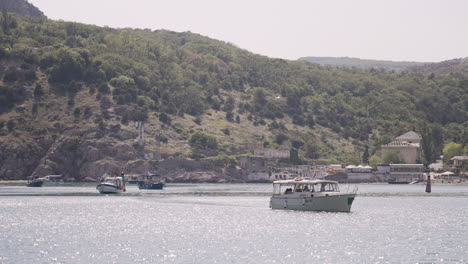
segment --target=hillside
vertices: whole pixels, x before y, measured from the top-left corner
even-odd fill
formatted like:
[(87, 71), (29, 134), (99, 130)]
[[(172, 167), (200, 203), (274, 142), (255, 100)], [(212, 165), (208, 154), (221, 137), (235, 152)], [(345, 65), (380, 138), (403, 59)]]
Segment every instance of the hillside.
[[(27, 175), (64, 174), (68, 180), (95, 178), (122, 168), (133, 173), (158, 169), (173, 180), (212, 180), (223, 176), (227, 180), (242, 180), (242, 172), (235, 168), (237, 156), (249, 154), (254, 146), (290, 149), (293, 156), (292, 163), (319, 161), (357, 163), (366, 145), (372, 154), (376, 155), (380, 145), (403, 132), (431, 127), (446, 141), (461, 142), (466, 129), (468, 76), (463, 74), (437, 75), (430, 79), (418, 73), (398, 73), (375, 69), (333, 68), (301, 61), (290, 61), (259, 56), (226, 43), (188, 32), (179, 33), (162, 30), (116, 29), (66, 22), (9, 15), (8, 24), (1, 29), (0, 61), (0, 179), (24, 179)], [(138, 143), (135, 121), (143, 121), (145, 129), (144, 145)], [(186, 175), (187, 170), (198, 172)]]
[(457, 73), (468, 74), (468, 58), (462, 58), (458, 59), (449, 60), (437, 63), (431, 63), (415, 66), (409, 67), (407, 71), (422, 73), (427, 75), (434, 74), (440, 74)]
[(403, 62), (397, 61), (375, 60), (366, 60), (357, 58), (343, 57), (302, 57), (297, 60), (302, 60), (326, 66), (326, 65), (340, 67), (354, 67), (362, 69), (368, 69), (372, 68), (381, 69), (400, 72), (405, 70), (411, 67), (420, 65), (425, 64), (420, 62)]
[(42, 11), (41, 11), (33, 5), (28, 2), (25, 0), (0, 0), (0, 10), (5, 10), (8, 12), (14, 13), (20, 16), (28, 16), (45, 18), (45, 16)]

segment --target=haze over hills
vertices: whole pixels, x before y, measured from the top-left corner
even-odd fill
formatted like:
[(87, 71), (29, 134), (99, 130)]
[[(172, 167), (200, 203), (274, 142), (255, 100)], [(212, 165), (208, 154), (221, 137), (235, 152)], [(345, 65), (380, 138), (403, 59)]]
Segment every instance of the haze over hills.
[(425, 64), (424, 62), (409, 62), (399, 61), (377, 60), (368, 60), (356, 58), (346, 57), (302, 57), (297, 60), (302, 60), (323, 65), (327, 65), (339, 67), (355, 67), (363, 69), (375, 68), (380, 69), (391, 70), (399, 72), (399, 71), (403, 71), (411, 67), (417, 66)]
[[(439, 155), (442, 142), (466, 142), (468, 76), (462, 72), (435, 75), (429, 78), (419, 73), (386, 71), (382, 69), (332, 68), (301, 61), (290, 61), (259, 56), (226, 43), (188, 32), (178, 33), (165, 30), (116, 29), (31, 17), (20, 17), (9, 14), (6, 19), (2, 14), (3, 25), (0, 34), (0, 179), (24, 179), (27, 175), (63, 174), (69, 179), (95, 178), (124, 166), (131, 173), (154, 171), (157, 167), (172, 180), (211, 180), (216, 179), (241, 180), (243, 175), (236, 166), (237, 156), (251, 154), (253, 147), (266, 147), (291, 150), (291, 164), (307, 162), (328, 162), (359, 163), (362, 152), (368, 146), (374, 162), (379, 162), (379, 146), (404, 132), (430, 130), (434, 138), (434, 147)], [(143, 144), (138, 141), (135, 121), (144, 121), (145, 137)], [(185, 176), (187, 170), (200, 170), (205, 173)]]

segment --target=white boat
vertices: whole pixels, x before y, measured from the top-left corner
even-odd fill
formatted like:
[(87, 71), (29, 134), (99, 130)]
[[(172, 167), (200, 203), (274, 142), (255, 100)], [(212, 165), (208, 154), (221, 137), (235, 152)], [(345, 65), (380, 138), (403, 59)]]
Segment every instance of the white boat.
[(302, 178), (297, 178), (293, 180), (283, 180), (273, 182), (273, 194), (270, 201), (270, 208), (275, 209), (297, 210), (310, 211), (343, 212), (350, 212), (352, 204), (356, 196), (357, 190), (356, 186), (352, 192), (340, 192), (338, 185), (338, 182), (329, 180), (306, 180)]
[(44, 185), (55, 185), (63, 183), (62, 177), (64, 176), (60, 175), (48, 175), (43, 178), (40, 178), (44, 180)]
[(124, 181), (123, 177), (117, 176), (113, 176), (115, 177), (106, 177), (101, 180), (96, 187), (97, 190), (101, 193), (119, 193), (124, 192), (126, 191), (125, 186), (123, 183)]

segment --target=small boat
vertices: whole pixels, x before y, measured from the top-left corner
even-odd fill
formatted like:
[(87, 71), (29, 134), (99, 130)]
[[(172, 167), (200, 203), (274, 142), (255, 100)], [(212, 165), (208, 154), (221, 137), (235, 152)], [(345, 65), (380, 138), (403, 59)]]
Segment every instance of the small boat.
[(43, 178), (42, 178), (44, 182), (44, 185), (56, 185), (62, 183), (63, 183), (62, 177), (64, 177), (61, 175), (48, 175)]
[(42, 186), (44, 182), (43, 178), (31, 177), (29, 177), (27, 183), (26, 187), (42, 187)]
[(160, 175), (156, 174), (152, 174), (148, 172), (139, 177), (139, 179), (137, 182), (139, 189), (145, 189), (162, 190), (165, 185), (165, 181), (164, 180)]
[(329, 180), (306, 180), (303, 178), (297, 178), (293, 180), (283, 180), (273, 182), (273, 194), (270, 201), (270, 208), (275, 209), (297, 210), (308, 211), (343, 212), (350, 212), (352, 204), (356, 196), (357, 191), (357, 187), (351, 192), (340, 192), (338, 185), (338, 182)]
[(124, 183), (124, 177), (122, 173), (122, 176), (109, 176), (102, 178), (100, 182), (96, 187), (97, 190), (101, 193), (118, 193), (125, 192), (126, 190)]

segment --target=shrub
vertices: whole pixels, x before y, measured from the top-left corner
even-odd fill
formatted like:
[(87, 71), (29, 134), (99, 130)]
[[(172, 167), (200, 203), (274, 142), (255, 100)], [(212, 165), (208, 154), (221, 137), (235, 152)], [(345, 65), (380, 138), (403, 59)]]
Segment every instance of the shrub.
[(230, 131), (229, 128), (225, 128), (220, 130), (226, 135), (230, 135)]
[(41, 85), (39, 84), (37, 84), (34, 90), (34, 97), (37, 98), (41, 98), (44, 94), (44, 92)]
[(14, 120), (10, 119), (7, 123), (7, 128), (9, 132), (12, 132), (14, 129), (16, 125), (16, 122)]
[(166, 113), (162, 113), (160, 114), (159, 115), (159, 121), (160, 121), (165, 124), (170, 125), (172, 120), (171, 119)]
[(189, 142), (192, 146), (192, 147), (200, 149), (207, 149), (216, 150), (218, 149), (218, 145), (216, 137), (204, 133), (200, 131), (195, 131), (195, 133), (191, 135)]

